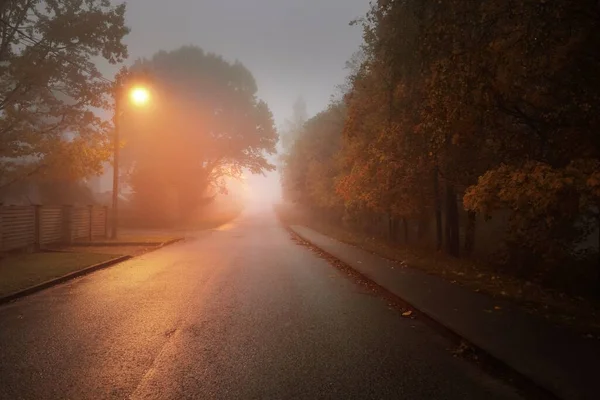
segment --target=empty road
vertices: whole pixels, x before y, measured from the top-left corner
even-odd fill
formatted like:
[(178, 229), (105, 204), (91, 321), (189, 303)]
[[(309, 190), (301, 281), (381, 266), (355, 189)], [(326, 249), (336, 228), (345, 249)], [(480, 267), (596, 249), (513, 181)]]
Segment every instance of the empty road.
[(0, 307), (0, 399), (413, 399), (519, 399), (513, 389), (487, 376), (472, 364), (451, 355), (451, 344), (417, 320), (407, 319), (306, 248), (295, 243), (270, 212), (241, 216), (237, 221), (215, 230), (200, 233), (194, 238)]

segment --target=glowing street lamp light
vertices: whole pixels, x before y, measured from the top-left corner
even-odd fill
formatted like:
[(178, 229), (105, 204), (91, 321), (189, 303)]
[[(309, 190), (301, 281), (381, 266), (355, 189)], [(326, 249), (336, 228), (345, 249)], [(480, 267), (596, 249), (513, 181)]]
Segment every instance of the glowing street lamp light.
[(121, 82), (116, 82), (114, 90), (115, 102), (114, 121), (115, 131), (114, 129), (113, 172), (112, 224), (111, 238), (117, 239), (118, 223), (118, 206), (119, 184), (119, 154), (120, 120), (123, 112), (121, 103), (128, 97), (131, 104), (137, 107), (142, 107), (147, 105), (151, 99), (151, 94), (149, 88), (142, 86), (133, 86), (125, 85)]
[(149, 103), (151, 95), (148, 89), (144, 87), (139, 86), (131, 89), (129, 95), (130, 100), (134, 105), (139, 106), (144, 106)]

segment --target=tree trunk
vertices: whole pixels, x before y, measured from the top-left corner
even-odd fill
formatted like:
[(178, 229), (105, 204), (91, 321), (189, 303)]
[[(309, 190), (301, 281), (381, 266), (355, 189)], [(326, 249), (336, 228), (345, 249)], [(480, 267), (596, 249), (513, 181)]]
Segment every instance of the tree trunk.
[(393, 239), (394, 237), (394, 241), (396, 244), (399, 240), (399, 234), (398, 232), (399, 222), (397, 218), (394, 218), (393, 223), (393, 230), (394, 234)]
[(436, 246), (436, 250), (439, 251), (442, 249), (443, 243), (442, 220), (441, 203), (439, 185), (439, 180), (437, 166), (434, 172), (434, 198), (435, 212), (437, 241)]
[(459, 257), (460, 249), (459, 226), (458, 210), (455, 191), (453, 185), (448, 183), (446, 186), (446, 199), (445, 203), (446, 217), (446, 253), (454, 257)]
[(417, 231), (417, 239), (419, 243), (422, 243), (425, 238), (425, 235), (427, 231), (429, 226), (429, 222), (427, 213), (425, 212), (421, 212), (420, 214), (419, 212)]
[(402, 219), (404, 231), (404, 242), (407, 246), (409, 243), (409, 235), (408, 222), (406, 218), (404, 218)]
[(466, 256), (471, 256), (473, 252), (475, 244), (476, 217), (476, 213), (472, 211), (467, 212), (467, 224), (465, 234), (465, 241), (464, 250)]
[(596, 290), (596, 294), (599, 299), (600, 297), (600, 216), (598, 219), (598, 231), (599, 229), (598, 236), (598, 256), (597, 273)]

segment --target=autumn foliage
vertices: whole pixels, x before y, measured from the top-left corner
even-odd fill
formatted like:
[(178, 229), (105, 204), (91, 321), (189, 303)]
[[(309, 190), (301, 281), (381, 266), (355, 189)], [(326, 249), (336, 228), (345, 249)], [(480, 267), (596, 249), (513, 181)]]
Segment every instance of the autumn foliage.
[[(364, 32), (359, 64), (354, 62), (343, 99), (308, 122), (286, 157), (283, 185), (290, 199), (353, 228), (410, 244), (434, 247), (456, 257), (482, 254), (504, 263), (506, 269), (530, 277), (548, 278), (564, 271), (585, 281), (589, 276), (583, 266), (598, 250), (600, 183), (600, 82), (599, 78), (600, 10), (596, 1), (586, 0), (465, 2), (457, 0), (434, 2), (411, 0), (381, 0), (373, 3), (370, 11), (360, 22)], [(476, 241), (491, 219), (502, 224), (504, 232), (493, 239), (502, 245), (487, 253)]]
[(93, 111), (100, 109), (111, 109), (112, 83), (100, 74), (95, 62), (101, 60), (113, 64), (122, 62), (127, 56), (127, 48), (122, 39), (130, 31), (125, 25), (125, 4), (104, 0), (72, 1), (31, 1), (1, 1), (0, 7), (0, 191), (14, 183), (20, 184), (31, 177), (48, 181), (74, 181), (101, 172), (103, 164), (110, 156), (110, 144), (111, 125)]

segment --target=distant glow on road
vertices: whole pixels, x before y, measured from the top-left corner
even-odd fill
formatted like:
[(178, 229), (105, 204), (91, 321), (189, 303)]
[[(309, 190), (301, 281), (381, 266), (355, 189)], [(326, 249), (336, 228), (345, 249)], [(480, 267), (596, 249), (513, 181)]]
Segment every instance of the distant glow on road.
[(150, 100), (150, 93), (148, 89), (143, 87), (134, 87), (130, 92), (130, 98), (132, 103), (137, 106), (143, 106), (147, 104)]
[(222, 231), (227, 231), (232, 229), (235, 225), (234, 223), (227, 223), (225, 224), (220, 226), (215, 230)]

